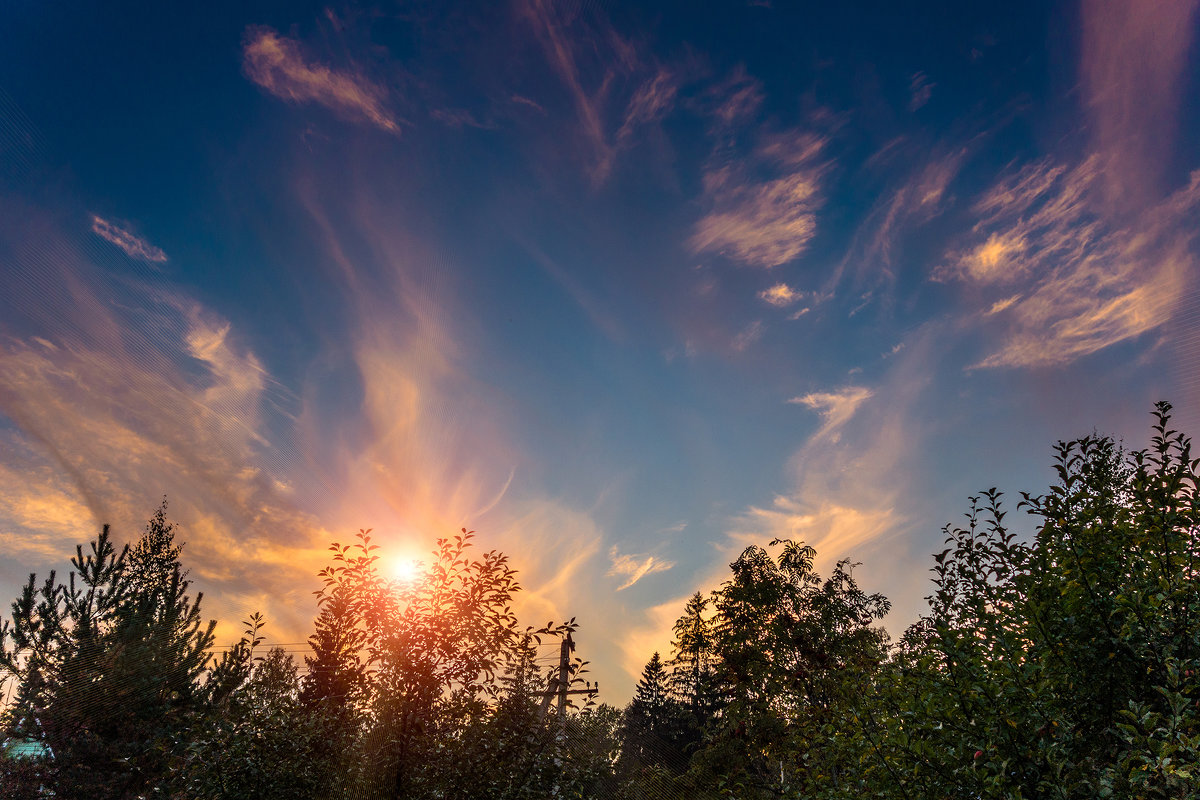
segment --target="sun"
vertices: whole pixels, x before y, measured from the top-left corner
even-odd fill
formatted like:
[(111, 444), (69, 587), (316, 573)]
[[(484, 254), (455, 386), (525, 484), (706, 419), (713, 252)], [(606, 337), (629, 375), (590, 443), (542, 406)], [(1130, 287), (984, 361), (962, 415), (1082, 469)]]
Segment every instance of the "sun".
[(414, 559), (396, 559), (391, 566), (391, 576), (394, 581), (404, 584), (408, 584), (414, 582), (419, 576), (421, 572), (421, 562)]

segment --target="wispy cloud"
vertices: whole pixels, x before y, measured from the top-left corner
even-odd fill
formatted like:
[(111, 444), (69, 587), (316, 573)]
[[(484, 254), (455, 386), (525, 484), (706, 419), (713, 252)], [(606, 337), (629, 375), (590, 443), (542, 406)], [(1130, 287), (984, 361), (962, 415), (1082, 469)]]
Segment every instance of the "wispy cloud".
[(660, 69), (653, 76), (645, 81), (636, 91), (628, 103), (621, 126), (616, 135), (617, 145), (626, 146), (639, 128), (659, 122), (671, 111), (674, 106), (678, 89), (676, 77), (667, 69)]
[(91, 231), (122, 250), (131, 258), (156, 263), (161, 263), (167, 261), (167, 255), (162, 249), (151, 244), (128, 230), (93, 214), (91, 218)]
[(733, 337), (731, 344), (733, 351), (741, 353), (745, 351), (762, 337), (765, 330), (763, 323), (759, 320), (754, 320), (748, 324)]
[[(133, 538), (163, 494), (169, 496), (172, 518), (180, 523), (193, 579), (210, 593), (205, 612), (232, 624), (251, 607), (265, 611), (275, 631), (303, 631), (311, 609), (303, 595), (321, 559), (319, 545), (326, 536), (312, 518), (297, 511), (267, 469), (261, 411), (267, 380), (252, 354), (233, 346), (226, 325), (198, 311), (178, 315), (168, 307), (157, 307), (165, 330), (183, 327), (183, 339), (156, 342), (157, 357), (110, 344), (103, 348), (66, 340), (51, 349), (37, 342), (10, 342), (0, 349), (0, 410), (20, 431), (10, 435), (0, 473), (19, 471), (24, 479), (4, 482), (0, 495), (0, 537), (9, 552), (25, 551), (40, 563), (56, 554), (61, 561), (72, 543), (90, 538), (101, 522), (112, 522), (119, 538)], [(178, 364), (194, 358), (188, 374)], [(198, 364), (203, 374), (193, 378)]]
[(763, 300), (771, 305), (781, 308), (794, 304), (804, 297), (804, 293), (795, 290), (785, 283), (780, 282), (760, 292), (758, 296)]
[(1169, 320), (1195, 267), (1196, 210), (1200, 203), (1200, 177), (1194, 174), (1188, 184), (1169, 192), (1166, 178), (1187, 56), (1193, 37), (1198, 0), (1177, 0), (1149, 5), (1128, 0), (1103, 2), (1088, 0), (1082, 9), (1081, 81), (1092, 118), (1090, 154), (1072, 165), (1047, 158), (1005, 173), (972, 207), (978, 220), (965, 244), (949, 252), (933, 278), (964, 283), (987, 304), (974, 313), (1006, 326), (1000, 346), (974, 365), (980, 367), (1033, 367), (1065, 363), (1153, 330)]
[[(893, 277), (893, 265), (896, 252), (913, 229), (937, 216), (948, 204), (950, 185), (959, 174), (968, 152), (964, 147), (923, 160), (914, 157), (915, 167), (909, 171), (895, 188), (883, 194), (861, 221), (842, 261), (827, 281), (821, 293), (830, 296), (848, 270), (860, 282), (869, 283)], [(903, 141), (893, 140), (872, 158), (871, 162), (886, 162), (908, 152)]]
[(556, 7), (544, 0), (529, 0), (523, 6), (524, 15), (531, 25), (544, 48), (549, 63), (570, 92), (583, 133), (593, 150), (593, 161), (592, 172), (594, 179), (601, 181), (606, 177), (611, 167), (614, 155), (613, 147), (606, 136), (601, 114), (601, 100), (584, 88), (584, 79), (575, 51), (575, 44), (568, 33)]
[(805, 406), (819, 413), (824, 421), (816, 436), (821, 437), (829, 436), (836, 441), (840, 429), (851, 419), (862, 404), (873, 396), (873, 392), (865, 387), (852, 386), (831, 392), (817, 392), (791, 398), (788, 402)]
[[(587, 153), (588, 172), (594, 183), (601, 184), (607, 179), (620, 152), (632, 145), (639, 130), (662, 120), (675, 106), (679, 80), (674, 73), (643, 58), (635, 46), (623, 38), (601, 14), (583, 11), (543, 0), (525, 0), (519, 6), (521, 15), (532, 29), (552, 70), (568, 91)], [(615, 86), (619, 83), (637, 85), (631, 95), (622, 94)], [(542, 105), (524, 97), (513, 96), (514, 102), (523, 102), (542, 110)]]
[[(841, 558), (864, 562), (855, 572), (863, 588), (882, 592), (896, 603), (896, 614), (905, 623), (923, 608), (922, 598), (927, 592), (926, 550), (913, 526), (917, 520), (929, 523), (928, 533), (934, 533), (941, 521), (921, 520), (922, 509), (911, 486), (925, 466), (921, 448), (924, 425), (921, 413), (938, 354), (933, 349), (946, 338), (943, 331), (931, 325), (911, 333), (890, 363), (885, 379), (872, 390), (854, 386), (835, 391), (806, 395), (792, 400), (821, 413), (826, 423), (795, 450), (789, 461), (788, 488), (775, 494), (767, 503), (751, 505), (730, 519), (721, 548), (721, 569), (710, 578), (712, 584), (728, 577), (725, 565), (748, 545), (764, 546), (775, 537), (801, 540), (817, 549), (817, 569), (824, 574)], [(911, 555), (901, 542), (918, 543)]]
[(711, 120), (714, 134), (726, 135), (740, 128), (755, 117), (765, 99), (765, 94), (761, 83), (747, 73), (744, 67), (739, 65), (724, 79), (705, 90), (695, 103), (700, 111)]
[(995, 301), (985, 313), (989, 316), (1000, 313), (1013, 306), (1016, 302), (1020, 300), (1021, 295), (1013, 295)]
[(250, 79), (277, 97), (292, 103), (316, 103), (351, 121), (366, 122), (390, 133), (400, 133), (399, 121), (388, 106), (388, 91), (356, 71), (339, 71), (306, 58), (299, 42), (282, 36), (270, 28), (252, 27), (247, 30), (243, 53), (243, 68)]
[(1094, 147), (1106, 162), (1103, 177), (1104, 200), (1111, 209), (1126, 213), (1159, 200), (1174, 139), (1179, 106), (1186, 79), (1185, 71), (1196, 27), (1197, 0), (1170, 0), (1148, 3), (1137, 0), (1087, 0), (1082, 5), (1081, 79), (1093, 119)]
[[(821, 204), (820, 188), (822, 177), (828, 166), (820, 157), (827, 140), (814, 134), (795, 134), (785, 139), (775, 139), (758, 148), (750, 158), (709, 168), (704, 175), (704, 202), (711, 210), (696, 223), (694, 232), (688, 243), (694, 253), (720, 253), (742, 265), (769, 268), (786, 263), (802, 253), (816, 232), (816, 212)], [(765, 179), (757, 177), (764, 171), (774, 172), (776, 177)]]
[(429, 112), (432, 118), (452, 128), (470, 127), (485, 130), (495, 129), (496, 125), (489, 121), (480, 121), (470, 110), (459, 108), (446, 108), (442, 109), (434, 109)]
[(930, 82), (927, 75), (923, 72), (915, 72), (910, 79), (910, 91), (909, 110), (914, 112), (925, 106), (929, 102), (932, 97), (934, 83)]
[(610, 550), (611, 567), (608, 571), (608, 576), (624, 576), (625, 580), (616, 590), (620, 591), (632, 586), (647, 575), (668, 570), (674, 566), (674, 562), (661, 559), (653, 555), (641, 554), (622, 554), (615, 545)]
[(1200, 175), (1162, 202), (1137, 214), (1110, 216), (1102, 200), (1106, 178), (1105, 159), (1097, 154), (1070, 169), (1044, 159), (1005, 176), (973, 206), (980, 219), (975, 228), (975, 242), (950, 254), (933, 277), (1004, 289), (1002, 297), (986, 297), (985, 318), (1004, 312), (1009, 328), (999, 348), (976, 364), (981, 367), (1023, 367), (1062, 364), (1151, 330), (1167, 322), (1184, 288), (1186, 277), (1195, 266), (1191, 248), (1196, 236), (1194, 216), (1200, 204)]

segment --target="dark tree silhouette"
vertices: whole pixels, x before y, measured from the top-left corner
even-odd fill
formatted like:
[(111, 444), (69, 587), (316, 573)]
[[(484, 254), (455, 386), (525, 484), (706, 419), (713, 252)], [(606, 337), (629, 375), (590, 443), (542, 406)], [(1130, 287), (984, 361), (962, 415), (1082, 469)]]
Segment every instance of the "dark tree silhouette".
[(206, 667), (215, 623), (201, 624), (199, 594), (191, 600), (163, 503), (134, 548), (115, 549), (106, 525), (87, 553), (79, 546), (66, 584), (59, 584), (53, 571), (41, 585), (33, 574), (0, 633), (0, 668), (18, 682), (15, 703), (4, 717), (9, 733), (44, 743), (53, 755), (38, 780), (64, 797), (132, 798), (163, 782), (172, 752), (189, 725), (201, 701), (200, 678)]

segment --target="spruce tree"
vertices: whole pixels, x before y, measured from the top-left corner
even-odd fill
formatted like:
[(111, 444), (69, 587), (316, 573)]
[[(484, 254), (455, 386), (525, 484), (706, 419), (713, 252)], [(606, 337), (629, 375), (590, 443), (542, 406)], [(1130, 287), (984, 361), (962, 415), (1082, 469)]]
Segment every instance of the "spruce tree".
[(199, 595), (189, 598), (170, 524), (165, 521), (165, 502), (132, 550), (127, 546), (117, 550), (105, 525), (87, 555), (79, 545), (65, 585), (52, 573), (41, 585), (34, 574), (12, 607), (12, 621), (4, 621), (0, 638), (0, 670), (17, 683), (16, 699), (3, 718), (6, 732), (41, 742), (52, 754), (33, 779), (63, 797), (120, 798), (140, 796), (164, 780), (174, 746), (190, 723), (200, 699), (199, 679), (207, 663), (214, 623), (202, 626)]
[(714, 688), (714, 643), (712, 621), (705, 616), (710, 603), (699, 591), (688, 600), (683, 613), (674, 625), (673, 657), (668, 664), (670, 671), (669, 683), (672, 694), (684, 707), (688, 716), (688, 724), (697, 741), (700, 732), (715, 712), (717, 704)]
[(680, 704), (671, 696), (668, 674), (659, 653), (655, 652), (643, 671), (636, 688), (634, 697), (625, 712), (623, 757), (625, 772), (638, 772), (648, 767), (665, 768), (678, 773), (687, 765), (679, 744), (682, 716)]

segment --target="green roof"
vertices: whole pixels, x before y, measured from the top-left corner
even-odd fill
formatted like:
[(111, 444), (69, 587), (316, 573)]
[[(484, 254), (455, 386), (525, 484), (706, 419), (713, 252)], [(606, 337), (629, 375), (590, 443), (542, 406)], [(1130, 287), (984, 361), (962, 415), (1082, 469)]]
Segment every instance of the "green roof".
[(49, 755), (49, 748), (37, 740), (27, 738), (9, 740), (3, 743), (3, 754), (10, 758), (34, 758)]

